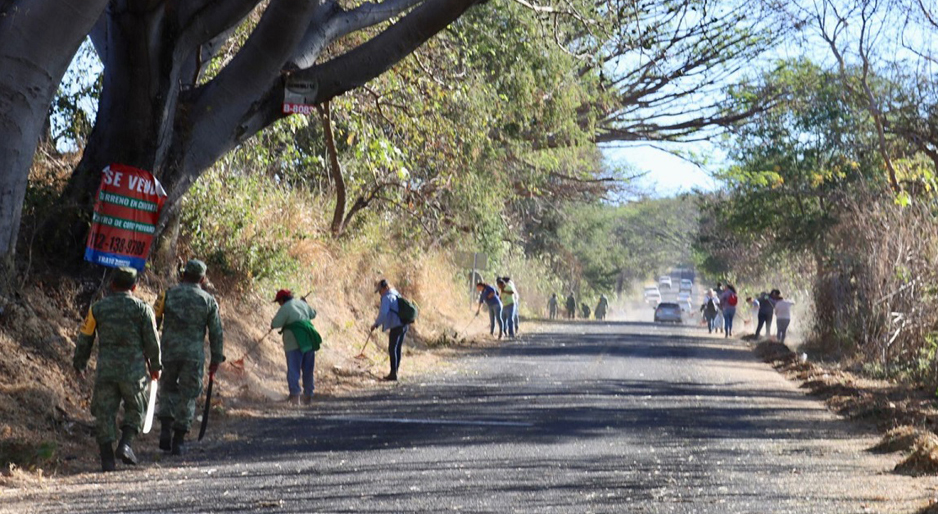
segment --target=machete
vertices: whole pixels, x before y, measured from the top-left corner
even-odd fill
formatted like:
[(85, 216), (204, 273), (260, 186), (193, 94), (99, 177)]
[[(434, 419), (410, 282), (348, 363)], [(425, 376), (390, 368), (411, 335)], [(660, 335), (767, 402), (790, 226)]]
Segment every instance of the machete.
[(214, 372), (209, 372), (209, 382), (207, 390), (206, 399), (201, 424), (198, 437), (198, 442), (203, 439), (208, 424), (214, 380)]
[(151, 380), (150, 384), (149, 399), (147, 406), (143, 431), (144, 434), (149, 433), (152, 427), (154, 416), (155, 407), (157, 391), (158, 380)]

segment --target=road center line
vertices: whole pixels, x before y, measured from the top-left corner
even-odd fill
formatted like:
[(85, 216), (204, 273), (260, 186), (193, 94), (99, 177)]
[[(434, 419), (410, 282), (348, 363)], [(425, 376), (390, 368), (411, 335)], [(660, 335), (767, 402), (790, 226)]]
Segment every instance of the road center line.
[(444, 420), (422, 419), (394, 418), (347, 417), (345, 416), (328, 416), (319, 419), (335, 421), (374, 423), (422, 424), (435, 425), (481, 426), (522, 427), (533, 427), (533, 423), (498, 421), (462, 420)]

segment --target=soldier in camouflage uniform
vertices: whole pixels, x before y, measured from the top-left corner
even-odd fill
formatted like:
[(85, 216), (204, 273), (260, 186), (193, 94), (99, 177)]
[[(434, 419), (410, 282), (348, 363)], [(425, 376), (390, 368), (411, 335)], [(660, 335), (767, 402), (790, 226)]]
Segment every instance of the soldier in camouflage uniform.
[(201, 260), (191, 259), (185, 266), (181, 283), (160, 295), (155, 307), (158, 325), (162, 324), (162, 353), (164, 370), (158, 391), (159, 417), (162, 423), (159, 445), (160, 449), (179, 455), (183, 454), (185, 434), (189, 431), (195, 412), (196, 400), (202, 391), (205, 354), (204, 345), (206, 330), (209, 336), (211, 357), (209, 370), (212, 374), (225, 359), (223, 352), (223, 332), (216, 300), (200, 286), (204, 283), (207, 266)]
[(149, 378), (159, 379), (161, 367), (159, 342), (153, 311), (146, 303), (131, 294), (135, 287), (137, 274), (134, 268), (119, 268), (112, 278), (110, 295), (91, 306), (81, 328), (74, 355), (73, 366), (80, 375), (84, 373), (97, 334), (99, 339), (96, 376), (91, 410), (96, 420), (96, 438), (100, 448), (102, 470), (106, 472), (115, 470), (115, 454), (113, 443), (117, 439), (116, 416), (123, 402), (124, 413), (121, 437), (116, 454), (126, 464), (136, 464), (137, 460), (130, 445), (142, 426), (146, 407), (145, 389)]

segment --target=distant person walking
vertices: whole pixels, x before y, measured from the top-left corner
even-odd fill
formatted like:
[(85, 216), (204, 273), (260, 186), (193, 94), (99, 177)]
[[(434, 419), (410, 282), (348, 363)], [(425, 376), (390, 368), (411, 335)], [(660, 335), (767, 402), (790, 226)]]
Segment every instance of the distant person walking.
[(759, 308), (758, 315), (758, 323), (755, 334), (757, 338), (760, 336), (763, 325), (765, 326), (767, 338), (771, 332), (771, 327), (775, 304), (774, 294), (776, 290), (774, 290), (768, 294), (764, 292), (761, 293), (758, 299)]
[(706, 293), (704, 302), (700, 309), (707, 323), (708, 329), (708, 333), (712, 333), (715, 328), (717, 314), (719, 311), (719, 301), (716, 297), (715, 291), (711, 289)]
[(776, 320), (777, 330), (777, 338), (779, 342), (784, 343), (787, 335), (787, 330), (791, 320), (791, 309), (795, 304), (793, 301), (783, 298), (780, 292), (777, 295), (774, 312)]
[(727, 284), (720, 299), (720, 304), (722, 308), (722, 312), (724, 321), (724, 334), (726, 338), (732, 336), (734, 318), (737, 310), (738, 298), (735, 287), (729, 284)]
[(719, 302), (717, 316), (715, 319), (715, 330), (720, 332), (724, 332), (724, 319), (723, 310), (724, 306), (723, 301), (723, 294), (725, 290), (722, 283), (718, 282), (715, 287), (714, 292), (715, 297)]
[(190, 428), (195, 413), (196, 401), (202, 390), (205, 359), (205, 337), (207, 332), (210, 345), (210, 356), (209, 373), (214, 374), (225, 359), (223, 351), (223, 332), (218, 305), (214, 297), (202, 288), (206, 278), (207, 265), (198, 259), (191, 259), (186, 264), (179, 284), (160, 295), (154, 309), (158, 326), (162, 326), (161, 350), (164, 369), (159, 383), (158, 396), (159, 411), (157, 415), (162, 425), (159, 441), (159, 448), (180, 456), (184, 451), (184, 439)]
[(111, 294), (91, 306), (81, 326), (74, 353), (73, 366), (80, 377), (84, 374), (96, 337), (98, 341), (97, 371), (90, 408), (95, 420), (95, 435), (99, 446), (102, 471), (108, 472), (116, 470), (114, 443), (117, 439), (116, 416), (123, 406), (122, 434), (115, 454), (126, 464), (135, 465), (138, 461), (130, 445), (143, 426), (147, 402), (144, 392), (150, 379), (158, 380), (162, 369), (160, 349), (154, 313), (149, 305), (132, 295), (136, 285), (137, 272), (134, 268), (122, 267), (115, 270), (110, 285)]
[(504, 333), (504, 320), (502, 316), (503, 305), (496, 289), (492, 286), (483, 282), (477, 282), (476, 287), (480, 295), (476, 315), (478, 315), (484, 303), (487, 307), (489, 312), (490, 324), (490, 335), (494, 336), (495, 331), (496, 321), (499, 331), (498, 338), (501, 339)]
[(558, 301), (556, 293), (552, 293), (550, 298), (548, 301), (548, 309), (549, 319), (552, 320), (556, 319), (558, 310)]
[(390, 362), (390, 372), (383, 380), (397, 381), (399, 368), (402, 356), (402, 347), (409, 325), (403, 323), (400, 317), (400, 294), (390, 286), (386, 279), (382, 279), (376, 285), (375, 292), (381, 295), (381, 302), (378, 315), (370, 330), (381, 328), (389, 331), (388, 351)]
[(570, 292), (566, 300), (566, 305), (567, 318), (571, 320), (575, 318), (577, 301), (576, 301), (573, 292)]
[[(270, 323), (271, 329), (280, 329), (287, 367), (287, 379), (289, 394), (287, 401), (292, 404), (299, 404), (301, 400), (305, 404), (311, 404), (315, 386), (314, 379), (315, 353), (320, 347), (321, 339), (310, 321), (316, 317), (317, 313), (304, 299), (295, 299), (291, 291), (287, 289), (281, 289), (276, 294), (274, 302), (281, 306)], [(302, 389), (299, 383), (302, 378)]]
[(516, 305), (514, 299), (514, 293), (508, 282), (503, 278), (498, 278), (496, 282), (499, 289), (500, 297), (502, 301), (502, 317), (504, 321), (506, 335), (510, 338), (515, 337), (515, 309)]
[(601, 320), (605, 319), (607, 313), (608, 305), (608, 301), (607, 297), (602, 293), (596, 307), (594, 316), (597, 320)]

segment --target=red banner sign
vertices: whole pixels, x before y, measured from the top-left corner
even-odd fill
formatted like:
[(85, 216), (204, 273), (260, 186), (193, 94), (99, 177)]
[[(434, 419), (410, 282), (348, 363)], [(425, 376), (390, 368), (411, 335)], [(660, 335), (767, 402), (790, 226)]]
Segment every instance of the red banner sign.
[(112, 164), (104, 169), (94, 210), (93, 222), (86, 246), (85, 260), (109, 267), (129, 266), (141, 270), (145, 267), (161, 210), (167, 195), (157, 179), (150, 172), (119, 164)]

